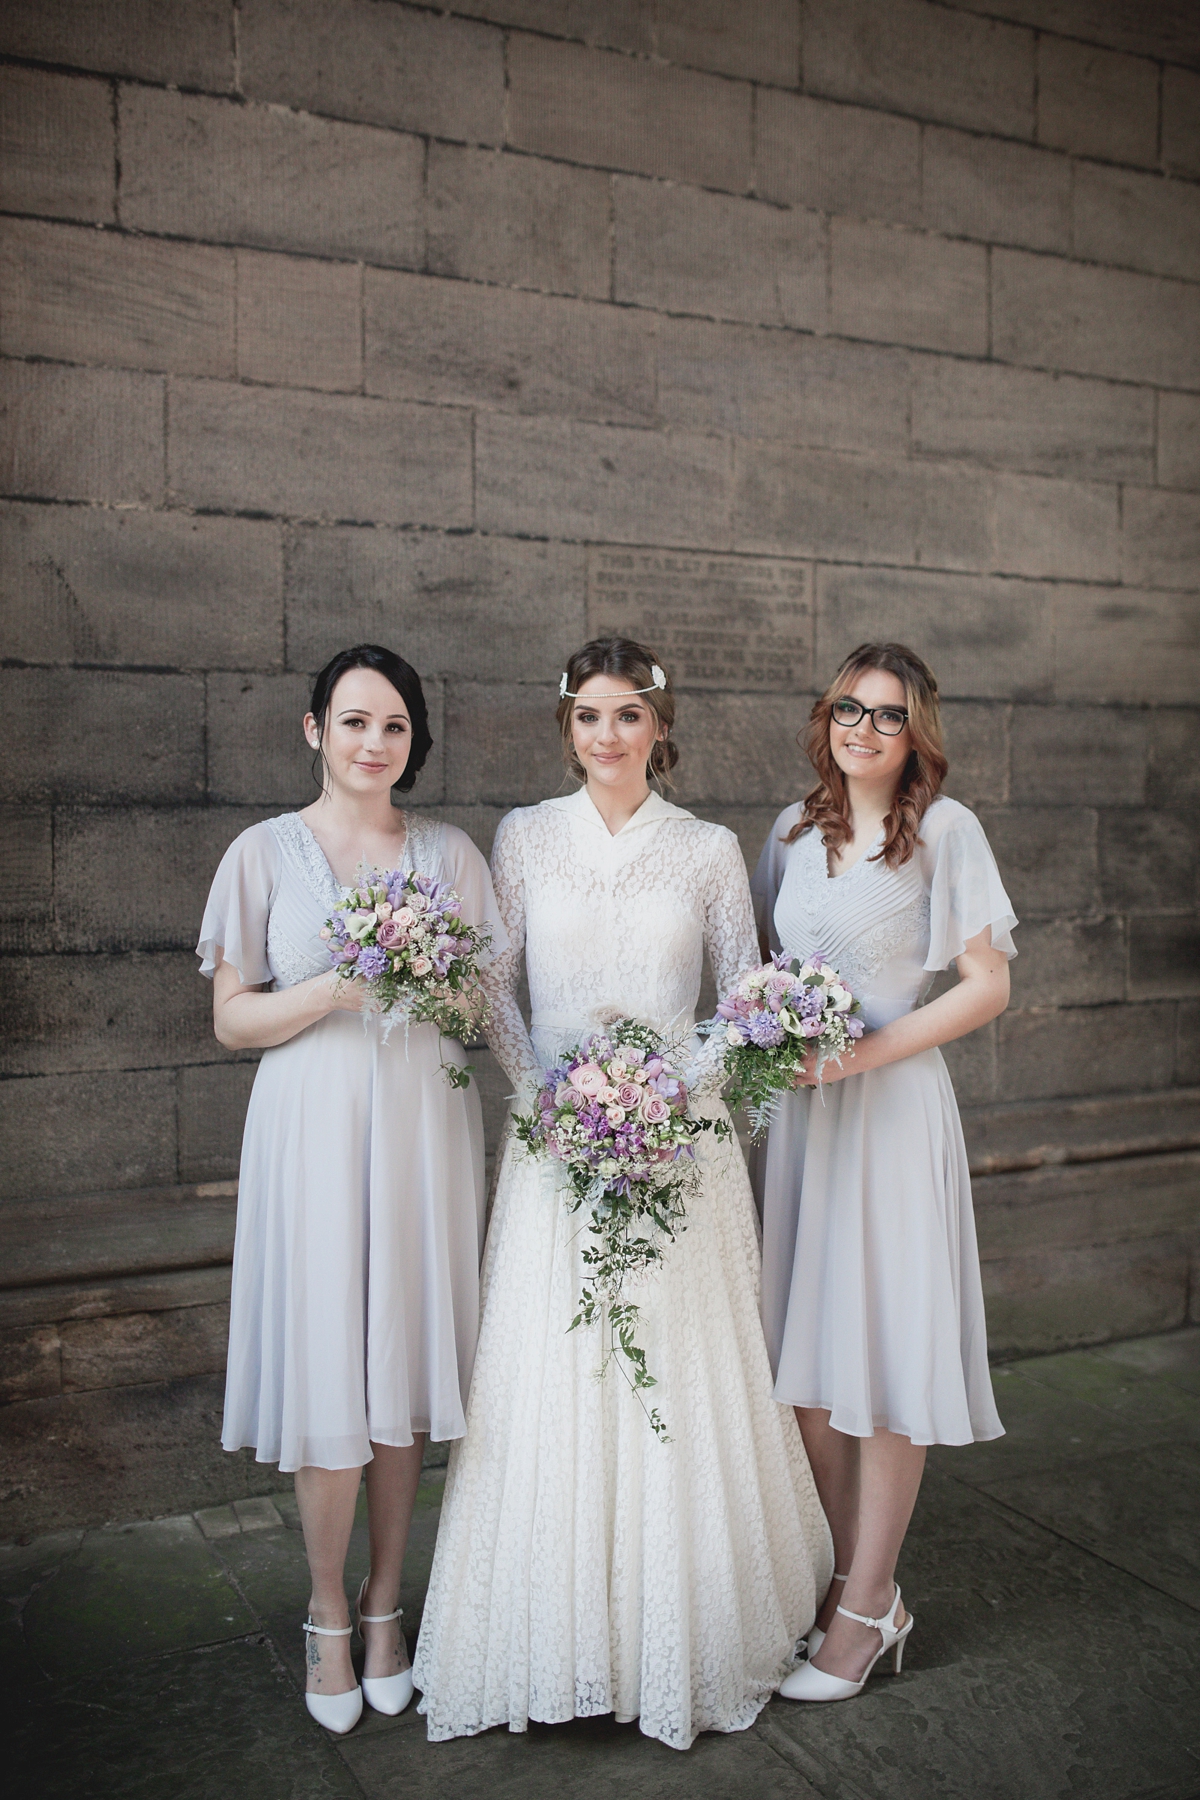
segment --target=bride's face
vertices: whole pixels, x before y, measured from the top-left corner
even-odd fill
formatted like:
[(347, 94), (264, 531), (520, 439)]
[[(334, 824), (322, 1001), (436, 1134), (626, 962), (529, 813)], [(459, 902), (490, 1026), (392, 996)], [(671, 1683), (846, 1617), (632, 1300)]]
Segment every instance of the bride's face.
[(382, 674), (368, 667), (348, 670), (337, 682), (331, 694), (322, 738), (311, 712), (304, 719), (305, 738), (314, 750), (321, 746), (332, 787), (357, 796), (387, 792), (404, 772), (412, 747), (411, 720), (403, 698)]
[(583, 683), (574, 704), (572, 719), (572, 742), (589, 781), (611, 788), (645, 786), (647, 766), (655, 740), (667, 734), (645, 697), (635, 694), (632, 681), (618, 677), (597, 674)]

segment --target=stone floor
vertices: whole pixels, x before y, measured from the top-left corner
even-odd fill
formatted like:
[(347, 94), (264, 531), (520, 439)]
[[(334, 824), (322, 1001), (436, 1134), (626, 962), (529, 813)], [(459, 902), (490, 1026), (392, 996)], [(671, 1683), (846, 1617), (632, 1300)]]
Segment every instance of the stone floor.
[[(934, 1453), (900, 1573), (917, 1624), (901, 1677), (876, 1677), (861, 1700), (822, 1709), (773, 1702), (746, 1734), (704, 1737), (683, 1756), (606, 1719), (428, 1746), (415, 1709), (394, 1721), (369, 1713), (348, 1740), (329, 1739), (303, 1712), (301, 1633), (307, 1578), (293, 1497), (284, 1492), (175, 1517), (58, 1533), (0, 1551), (9, 1616), (4, 1622), (0, 1693), (6, 1712), (8, 1792), (22, 1796), (197, 1800), (316, 1800), (328, 1796), (446, 1800), (546, 1795), (569, 1800), (689, 1800), (742, 1795), (774, 1800), (1195, 1800), (1200, 1794), (1200, 1329), (1013, 1364), (994, 1371), (1007, 1437), (994, 1444)], [(415, 1634), (436, 1531), (444, 1470), (425, 1472), (405, 1573), (406, 1624)], [(361, 1520), (347, 1570), (349, 1585), (366, 1569)]]

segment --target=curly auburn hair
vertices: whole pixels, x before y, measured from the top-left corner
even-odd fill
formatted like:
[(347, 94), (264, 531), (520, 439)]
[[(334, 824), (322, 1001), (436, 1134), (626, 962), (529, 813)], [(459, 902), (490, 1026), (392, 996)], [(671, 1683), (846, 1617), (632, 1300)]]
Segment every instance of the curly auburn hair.
[[(634, 689), (649, 689), (640, 695), (668, 735), (654, 741), (646, 771), (648, 779), (656, 779), (662, 787), (672, 787), (671, 773), (678, 761), (679, 749), (669, 736), (675, 720), (675, 698), (669, 674), (664, 689), (653, 686), (653, 667), (660, 661), (651, 648), (620, 636), (591, 641), (571, 655), (566, 667), (566, 688), (575, 694), (586, 681), (597, 675), (626, 679)], [(586, 772), (575, 753), (572, 734), (574, 699), (562, 697), (555, 712), (561, 732), (564, 762), (575, 778), (586, 782)]]
[(884, 846), (871, 860), (882, 858), (889, 867), (898, 868), (911, 859), (918, 842), (922, 817), (939, 793), (949, 767), (944, 751), (937, 681), (927, 664), (907, 646), (894, 643), (860, 645), (845, 658), (830, 685), (813, 706), (809, 721), (798, 738), (818, 777), (817, 785), (806, 795), (801, 819), (783, 840), (789, 844), (811, 828), (819, 829), (825, 847), (837, 851), (853, 839), (845, 777), (831, 754), (830, 726), (833, 703), (851, 691), (859, 675), (874, 668), (896, 675), (904, 687), (911, 750), (885, 823)]

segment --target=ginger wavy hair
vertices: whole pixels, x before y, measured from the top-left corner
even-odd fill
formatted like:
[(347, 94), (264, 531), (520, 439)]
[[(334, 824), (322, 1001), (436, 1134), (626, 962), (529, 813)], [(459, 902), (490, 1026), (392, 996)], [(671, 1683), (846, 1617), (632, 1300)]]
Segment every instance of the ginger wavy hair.
[(884, 821), (884, 846), (871, 860), (882, 858), (889, 867), (898, 868), (910, 860), (919, 841), (919, 829), (926, 810), (938, 795), (947, 772), (937, 682), (927, 664), (912, 649), (897, 643), (866, 643), (856, 648), (841, 664), (832, 682), (814, 705), (809, 721), (797, 738), (818, 776), (817, 784), (805, 797), (801, 819), (783, 840), (789, 843), (816, 827), (826, 848), (837, 851), (853, 839), (845, 778), (833, 756), (829, 737), (833, 702), (851, 692), (860, 674), (875, 668), (895, 675), (904, 687), (911, 750), (891, 807)]
[[(629, 681), (635, 690), (650, 689), (640, 695), (667, 734), (653, 743), (646, 771), (648, 779), (658, 780), (660, 788), (672, 788), (671, 772), (678, 762), (679, 751), (670, 734), (675, 722), (675, 697), (669, 673), (663, 689), (653, 687), (653, 667), (660, 662), (653, 649), (622, 636), (593, 640), (576, 651), (566, 663), (567, 688), (574, 694), (593, 676), (619, 677)], [(556, 712), (561, 734), (564, 761), (575, 778), (586, 782), (586, 773), (574, 750), (572, 734), (575, 701), (568, 697), (560, 699)]]

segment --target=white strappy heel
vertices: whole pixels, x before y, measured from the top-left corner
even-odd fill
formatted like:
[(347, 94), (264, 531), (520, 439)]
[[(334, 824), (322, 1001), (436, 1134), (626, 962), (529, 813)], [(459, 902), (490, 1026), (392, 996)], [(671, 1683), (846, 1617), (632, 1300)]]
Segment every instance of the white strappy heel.
[[(815, 1657), (827, 1633), (821, 1628), (814, 1625), (807, 1635), (806, 1644), (807, 1659), (810, 1661)], [(849, 1579), (848, 1575), (839, 1574), (835, 1571), (830, 1580), (840, 1582), (844, 1585)]]
[(880, 1632), (883, 1641), (860, 1679), (855, 1681), (839, 1677), (815, 1668), (811, 1661), (806, 1662), (788, 1676), (780, 1686), (779, 1693), (786, 1698), (805, 1701), (828, 1702), (849, 1698), (861, 1693), (876, 1664), (886, 1651), (892, 1650), (894, 1673), (900, 1674), (905, 1643), (913, 1627), (911, 1614), (901, 1627), (894, 1622), (901, 1607), (901, 1593), (897, 1585), (893, 1604), (886, 1618), (871, 1618), (855, 1613), (840, 1605), (835, 1609), (841, 1614)]
[[(411, 1667), (390, 1676), (371, 1678), (363, 1676), (362, 1683), (363, 1696), (372, 1709), (390, 1716), (398, 1716), (412, 1700), (414, 1689), (413, 1677)], [(402, 1618), (402, 1608), (386, 1615), (365, 1615), (362, 1611), (363, 1598), (370, 1577), (368, 1573), (361, 1584), (356, 1605), (358, 1628), (361, 1637), (363, 1623), (385, 1623)]]
[[(356, 1725), (361, 1717), (363, 1705), (363, 1693), (361, 1687), (356, 1686), (347, 1692), (331, 1695), (307, 1692), (305, 1696), (308, 1713), (322, 1726), (335, 1734), (344, 1735)], [(306, 1635), (333, 1637), (350, 1637), (352, 1632), (352, 1627), (333, 1629), (320, 1627), (314, 1624), (310, 1616), (302, 1628)]]

